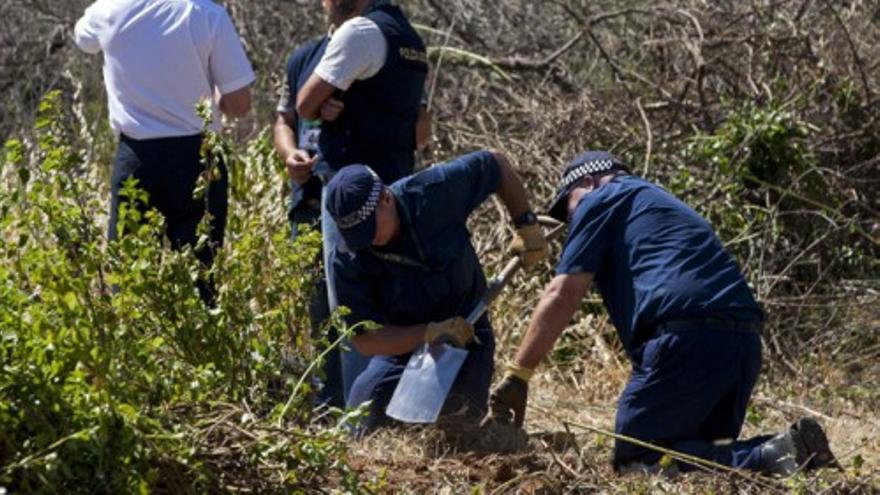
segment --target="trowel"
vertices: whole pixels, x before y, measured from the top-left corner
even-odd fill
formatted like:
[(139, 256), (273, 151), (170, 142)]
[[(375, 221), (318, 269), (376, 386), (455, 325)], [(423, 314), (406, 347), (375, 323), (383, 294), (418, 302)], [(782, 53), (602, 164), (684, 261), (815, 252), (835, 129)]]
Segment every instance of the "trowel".
[[(405, 423), (432, 423), (436, 422), (452, 386), (468, 353), (466, 349), (458, 348), (446, 343), (426, 343), (412, 354), (405, 368), (385, 412), (389, 417)], [(521, 260), (517, 256), (508, 262), (500, 274), (493, 278), (488, 285), (485, 295), (467, 317), (466, 321), (473, 325), (482, 317), (513, 276), (521, 267)], [(564, 230), (565, 226), (550, 217), (540, 216), (539, 221), (542, 225), (554, 227), (546, 236), (548, 240), (552, 239)]]

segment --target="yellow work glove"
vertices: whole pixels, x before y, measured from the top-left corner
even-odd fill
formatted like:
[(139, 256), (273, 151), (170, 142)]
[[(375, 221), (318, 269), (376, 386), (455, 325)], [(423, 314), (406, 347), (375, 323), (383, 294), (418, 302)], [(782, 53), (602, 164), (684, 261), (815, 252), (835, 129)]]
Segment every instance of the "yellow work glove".
[(543, 235), (540, 225), (536, 224), (521, 227), (517, 229), (509, 248), (520, 257), (523, 267), (529, 269), (537, 265), (548, 253), (548, 244)]
[(489, 402), (489, 415), (483, 422), (484, 426), (492, 422), (512, 424), (519, 429), (523, 425), (528, 393), (528, 382), (533, 374), (533, 370), (511, 363), (507, 368), (506, 377), (492, 390)]
[(474, 327), (461, 317), (455, 317), (439, 322), (432, 322), (427, 325), (425, 335), (425, 341), (428, 343), (449, 343), (457, 347), (463, 348), (475, 338)]

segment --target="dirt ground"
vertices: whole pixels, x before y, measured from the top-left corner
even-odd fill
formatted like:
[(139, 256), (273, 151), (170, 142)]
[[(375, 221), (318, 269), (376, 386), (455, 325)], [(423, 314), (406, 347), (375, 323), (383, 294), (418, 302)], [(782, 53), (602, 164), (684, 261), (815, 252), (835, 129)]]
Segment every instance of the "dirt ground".
[(747, 473), (697, 472), (672, 476), (643, 474), (617, 475), (609, 466), (614, 440), (585, 426), (613, 432), (616, 397), (629, 374), (626, 364), (616, 359), (604, 364), (598, 359), (586, 359), (584, 370), (543, 370), (532, 382), (525, 432), (499, 428), (481, 429), (459, 425), (378, 432), (353, 446), (353, 463), (382, 491), (413, 493), (512, 493), (535, 494), (578, 493), (880, 493), (880, 422), (878, 418), (877, 365), (860, 377), (847, 380), (868, 385), (874, 395), (862, 399), (842, 393), (852, 387), (841, 373), (814, 373), (811, 380), (790, 380), (781, 384), (762, 380), (756, 388), (742, 437), (778, 432), (800, 416), (816, 417), (825, 428), (842, 469), (827, 469), (786, 479), (759, 478)]

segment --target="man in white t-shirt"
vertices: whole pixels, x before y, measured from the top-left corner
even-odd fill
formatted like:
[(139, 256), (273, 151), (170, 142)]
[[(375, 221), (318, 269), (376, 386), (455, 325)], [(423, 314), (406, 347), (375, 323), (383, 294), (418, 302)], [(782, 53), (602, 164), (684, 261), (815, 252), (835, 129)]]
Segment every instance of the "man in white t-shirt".
[[(321, 119), (316, 159), (293, 161), (290, 172), (293, 177), (307, 177), (311, 173), (318, 175), (327, 183), (336, 172), (351, 164), (368, 165), (387, 185), (413, 173), (415, 165), (415, 152), (419, 135), (426, 134), (419, 120), (428, 68), (425, 45), (402, 11), (388, 0), (323, 0), (323, 7), (331, 18), (345, 19), (327, 42), (324, 52), (312, 73), (296, 93), (295, 113), (305, 121)], [(337, 307), (333, 258), (344, 250), (338, 229), (323, 203), (321, 217), (324, 240), (325, 271), (327, 282), (328, 302), (331, 310)], [(344, 391), (346, 395), (357, 376), (366, 366), (369, 360), (352, 349), (343, 351), (342, 364)]]
[[(424, 85), (428, 70), (427, 58), (424, 44), (401, 10), (388, 0), (323, 0), (324, 8), (331, 17), (345, 19), (334, 32), (313, 72), (296, 94), (296, 113), (303, 119), (323, 120), (321, 137), (318, 144), (319, 154), (333, 172), (351, 163), (363, 163), (373, 168), (386, 184), (412, 173), (415, 163), (414, 154), (419, 136), (426, 134), (423, 123), (427, 122), (422, 106)], [(316, 167), (316, 163), (301, 163), (292, 171), (303, 176)]]
[[(322, 183), (319, 177), (312, 173), (312, 167), (318, 159), (319, 151), (318, 146), (322, 120), (334, 121), (344, 105), (337, 99), (331, 98), (325, 103), (320, 120), (309, 120), (301, 118), (296, 112), (296, 96), (319, 64), (331, 39), (336, 34), (336, 27), (346, 22), (351, 13), (325, 5), (329, 29), (327, 33), (298, 46), (292, 51), (287, 61), (284, 76), (284, 84), (278, 101), (276, 120), (273, 127), (275, 148), (281, 160), (286, 164), (291, 192), (289, 199), (288, 215), (293, 239), (299, 234), (298, 225), (309, 224), (320, 229)], [(325, 379), (318, 400), (334, 406), (344, 407), (344, 401), (340, 352), (333, 352), (328, 357), (323, 368)], [(317, 336), (325, 327), (324, 323), (330, 315), (325, 278), (320, 278), (309, 306), (309, 312), (313, 331)], [(418, 150), (427, 147), (431, 132), (430, 115), (426, 106), (422, 104), (416, 126), (416, 142)], [(338, 337), (335, 329), (331, 328), (327, 336), (328, 342), (335, 342)], [(380, 44), (387, 45), (382, 34), (378, 32)], [(381, 58), (385, 58), (386, 52), (380, 52)]]
[[(196, 112), (197, 102), (210, 100), (214, 115), (212, 130), (219, 130), (221, 125), (218, 111), (232, 117), (241, 117), (250, 110), (250, 86), (255, 76), (232, 22), (224, 8), (208, 0), (98, 0), (88, 7), (74, 29), (76, 44), (87, 53), (104, 55), (104, 73), (111, 128), (120, 139), (113, 173), (109, 238), (116, 239), (120, 190), (127, 179), (134, 178), (149, 195), (148, 204), (139, 207), (157, 209), (165, 218), (167, 235), (175, 249), (195, 244), (197, 226), (206, 213), (211, 217), (210, 244), (195, 254), (206, 266), (212, 262), (214, 251), (223, 243), (227, 204), (227, 175), (224, 163), (216, 156), (221, 178), (212, 182), (203, 200), (193, 199), (193, 190), (199, 175), (204, 171), (200, 151), (204, 124)], [(202, 280), (198, 285), (201, 297), (210, 304), (214, 297), (212, 283)]]

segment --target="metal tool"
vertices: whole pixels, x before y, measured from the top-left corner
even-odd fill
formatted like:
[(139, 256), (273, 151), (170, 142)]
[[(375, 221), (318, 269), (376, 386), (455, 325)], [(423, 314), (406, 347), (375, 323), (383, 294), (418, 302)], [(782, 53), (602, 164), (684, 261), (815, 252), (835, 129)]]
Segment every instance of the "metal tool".
[[(390, 417), (406, 423), (432, 423), (436, 422), (450, 390), (468, 353), (466, 349), (459, 348), (443, 343), (426, 344), (413, 353), (408, 362), (386, 409), (386, 414)], [(487, 311), (490, 306), (521, 267), (520, 257), (515, 257), (509, 261), (501, 272), (491, 280), (483, 297), (466, 319), (469, 324), (474, 325)], [(545, 237), (549, 240), (553, 239), (565, 229), (565, 225), (550, 217), (540, 216), (539, 221), (542, 225), (554, 227)]]

